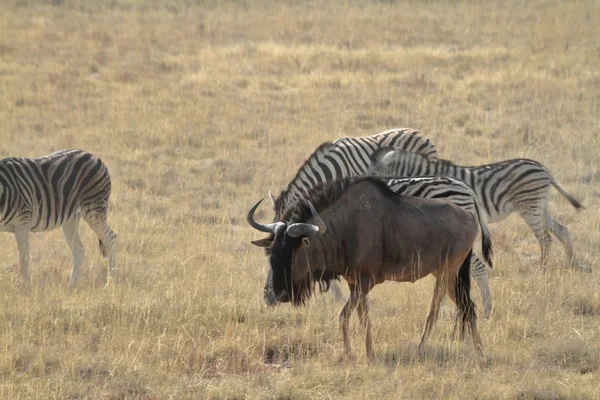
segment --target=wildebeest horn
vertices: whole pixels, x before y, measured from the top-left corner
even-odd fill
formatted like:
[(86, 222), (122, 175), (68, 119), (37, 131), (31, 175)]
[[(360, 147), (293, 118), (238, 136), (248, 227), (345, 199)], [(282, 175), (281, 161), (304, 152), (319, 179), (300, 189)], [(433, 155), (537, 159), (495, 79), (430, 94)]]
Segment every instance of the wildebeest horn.
[(325, 224), (316, 211), (310, 201), (308, 201), (309, 208), (311, 209), (312, 215), (315, 220), (316, 224), (298, 223), (293, 224), (288, 227), (286, 231), (289, 236), (293, 237), (297, 237), (304, 236), (317, 233), (321, 235), (325, 233), (327, 229)]
[(249, 211), (247, 215), (247, 221), (249, 225), (261, 232), (270, 233), (275, 234), (279, 226), (285, 225), (284, 223), (280, 222), (273, 223), (269, 224), (263, 224), (259, 223), (254, 220), (254, 214), (256, 210), (261, 203), (265, 198), (261, 198)]
[(275, 201), (276, 199), (273, 194), (269, 191), (268, 193), (270, 200), (271, 201), (273, 206), (275, 206)]

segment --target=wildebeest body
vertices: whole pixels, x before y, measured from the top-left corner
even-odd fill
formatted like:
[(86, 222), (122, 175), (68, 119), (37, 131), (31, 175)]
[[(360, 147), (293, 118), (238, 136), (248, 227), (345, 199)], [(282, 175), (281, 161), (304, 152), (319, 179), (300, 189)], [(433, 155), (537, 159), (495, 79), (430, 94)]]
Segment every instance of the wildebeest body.
[[(436, 278), (434, 293), (419, 347), (423, 345), (437, 319), (442, 298), (447, 293), (459, 308), (462, 333), (467, 322), (478, 350), (483, 352), (477, 329), (474, 306), (470, 296), (470, 260), (473, 244), (479, 228), (472, 214), (445, 200), (433, 200), (401, 196), (391, 191), (383, 181), (372, 177), (362, 177), (339, 181), (317, 188), (284, 217), (285, 222), (261, 224), (254, 221), (254, 213), (260, 202), (252, 207), (246, 219), (255, 229), (273, 234), (272, 243), (268, 250), (273, 278), (273, 289), (278, 301), (300, 305), (312, 294), (315, 281), (328, 286), (331, 280), (343, 276), (350, 286), (350, 298), (340, 312), (340, 320), (346, 352), (350, 352), (348, 329), (350, 316), (355, 307), (367, 331), (366, 338), (367, 355), (372, 359), (371, 333), (366, 296), (375, 285), (388, 280), (413, 282), (429, 274)], [(484, 253), (491, 254), (491, 242), (486, 233), (483, 240)]]
[[(307, 248), (298, 249), (300, 259), (308, 258), (310, 265), (324, 265), (350, 282), (367, 279), (376, 284), (388, 280), (413, 282), (431, 273), (438, 268), (441, 262), (463, 261), (465, 255), (470, 249), (465, 243), (472, 244), (477, 234), (478, 228), (477, 223), (472, 215), (445, 201), (422, 199), (398, 196), (394, 199), (384, 196), (374, 196), (378, 191), (377, 183), (367, 181), (359, 185), (353, 186), (337, 203), (319, 214), (327, 226), (327, 233), (311, 238), (314, 244)], [(306, 223), (315, 223), (311, 217)], [(446, 229), (437, 229), (442, 226)]]

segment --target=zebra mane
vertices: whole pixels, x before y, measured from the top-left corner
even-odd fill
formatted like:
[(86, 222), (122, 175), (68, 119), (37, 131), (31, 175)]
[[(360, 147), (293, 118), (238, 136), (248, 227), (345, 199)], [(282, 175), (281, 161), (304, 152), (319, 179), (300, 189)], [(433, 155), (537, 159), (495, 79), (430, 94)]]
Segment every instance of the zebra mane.
[(429, 159), (423, 155), (415, 152), (408, 151), (403, 149), (391, 147), (383, 147), (378, 149), (372, 154), (371, 159), (373, 164), (379, 163), (383, 158), (385, 156), (393, 151), (396, 158), (405, 157), (409, 158), (412, 157), (416, 160), (424, 160), (428, 162), (434, 162), (442, 165), (459, 166), (450, 160), (446, 159), (439, 159), (435, 161)]
[[(310, 162), (320, 162), (327, 156), (330, 151), (337, 146), (332, 142), (328, 141), (319, 145), (316, 150), (312, 153), (304, 163), (298, 170), (294, 178), (290, 182), (285, 190), (283, 190), (274, 202), (275, 220), (281, 221), (281, 216), (285, 214), (288, 210), (286, 202), (293, 192), (298, 190), (297, 182), (301, 180), (300, 174), (310, 168)], [(303, 193), (297, 193), (297, 195), (301, 195)]]

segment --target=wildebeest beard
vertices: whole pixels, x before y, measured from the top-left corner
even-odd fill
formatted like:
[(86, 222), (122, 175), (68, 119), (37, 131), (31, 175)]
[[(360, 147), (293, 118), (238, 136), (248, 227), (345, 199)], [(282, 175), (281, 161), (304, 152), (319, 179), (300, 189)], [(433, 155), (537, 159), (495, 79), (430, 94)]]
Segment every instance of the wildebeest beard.
[(269, 254), (272, 271), (272, 276), (273, 290), (278, 302), (291, 302), (296, 306), (303, 305), (308, 298), (313, 294), (315, 285), (318, 283), (321, 292), (327, 292), (333, 279), (339, 279), (339, 274), (330, 271), (324, 270), (321, 266), (315, 265), (310, 266), (310, 270), (305, 274), (305, 278), (299, 281), (292, 280), (292, 267), (295, 254), (297, 249), (302, 244), (302, 238), (294, 238), (289, 236), (286, 231), (282, 229), (276, 236), (270, 249)]

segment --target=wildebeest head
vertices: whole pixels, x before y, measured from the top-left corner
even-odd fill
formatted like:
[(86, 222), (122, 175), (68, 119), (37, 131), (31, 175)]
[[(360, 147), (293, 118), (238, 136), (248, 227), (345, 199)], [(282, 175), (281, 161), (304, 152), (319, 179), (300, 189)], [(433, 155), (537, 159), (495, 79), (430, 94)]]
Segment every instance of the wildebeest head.
[[(312, 214), (310, 220), (315, 223), (301, 222), (290, 223), (284, 222), (276, 222), (269, 224), (262, 224), (254, 221), (254, 212), (262, 201), (262, 199), (250, 209), (247, 218), (248, 223), (257, 230), (271, 234), (268, 238), (253, 243), (260, 246), (269, 242), (269, 246), (266, 250), (269, 257), (272, 276), (272, 289), (276, 302), (291, 302), (295, 305), (303, 304), (306, 298), (312, 294), (313, 282), (318, 282), (328, 287), (330, 280), (336, 278), (331, 274), (323, 273), (322, 251), (320, 241), (315, 239), (326, 232), (326, 226), (310, 202), (306, 202)], [(266, 295), (269, 288), (265, 288)]]

